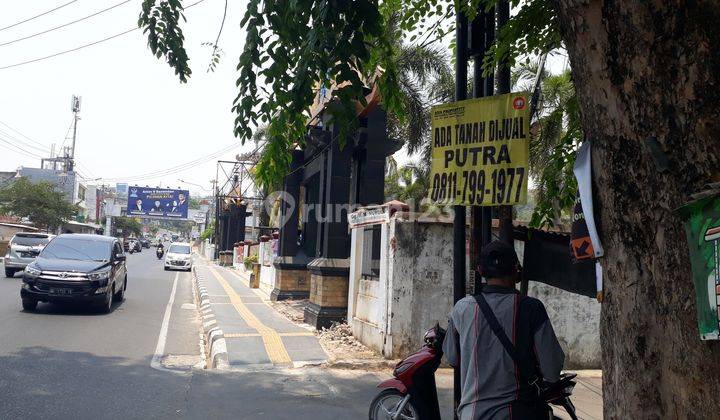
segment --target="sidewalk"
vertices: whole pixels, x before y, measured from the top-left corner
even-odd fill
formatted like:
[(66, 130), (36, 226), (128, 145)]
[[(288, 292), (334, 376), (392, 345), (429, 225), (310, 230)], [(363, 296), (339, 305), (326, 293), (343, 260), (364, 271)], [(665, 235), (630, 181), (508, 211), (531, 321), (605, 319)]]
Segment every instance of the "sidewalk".
[[(313, 331), (293, 323), (275, 311), (263, 297), (262, 293), (248, 287), (248, 280), (235, 270), (200, 262), (195, 269), (201, 295), (205, 298), (202, 310), (205, 330), (208, 335), (210, 360), (214, 367), (234, 369), (263, 369), (275, 367), (296, 367), (311, 364), (319, 364), (328, 359)], [(218, 364), (215, 355), (226, 352), (227, 366), (222, 363)]]
[[(196, 274), (207, 292), (213, 313), (210, 319), (217, 321), (209, 328), (219, 328), (222, 332), (230, 370), (265, 369), (276, 367), (294, 367), (323, 364), (324, 369), (370, 374), (377, 378), (377, 382), (390, 377), (392, 369), (387, 366), (392, 363), (376, 355), (365, 360), (358, 360), (352, 356), (355, 352), (327, 347), (328, 343), (324, 343), (330, 354), (325, 352), (312, 328), (301, 323), (302, 302), (274, 306), (269, 300), (269, 291), (249, 288), (249, 273), (244, 270), (221, 267), (208, 262), (202, 262), (196, 266)], [(578, 417), (587, 420), (599, 420), (603, 419), (602, 406), (602, 371), (578, 371), (577, 384), (574, 390), (572, 400), (576, 407)], [(452, 405), (453, 369), (442, 368), (437, 371), (436, 377), (441, 406), (448, 411)], [(562, 419), (570, 419), (561, 408), (556, 408), (555, 414)]]

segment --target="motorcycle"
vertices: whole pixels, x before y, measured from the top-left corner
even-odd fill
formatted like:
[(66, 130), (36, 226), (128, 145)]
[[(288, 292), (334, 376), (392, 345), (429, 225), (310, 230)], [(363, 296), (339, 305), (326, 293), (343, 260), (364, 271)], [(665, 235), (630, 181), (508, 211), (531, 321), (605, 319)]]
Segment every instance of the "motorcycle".
[(163, 258), (164, 253), (164, 249), (159, 247), (156, 250), (156, 255), (159, 260)]
[[(442, 346), (446, 331), (437, 324), (425, 333), (423, 347), (417, 352), (400, 361), (395, 367), (393, 373), (393, 378), (381, 382), (377, 387), (383, 390), (371, 402), (369, 413), (369, 420), (391, 419), (396, 420), (425, 420), (441, 418), (435, 380), (435, 373), (439, 366), (443, 355)], [(574, 406), (570, 399), (574, 387), (576, 374), (572, 373), (564, 373), (557, 382), (545, 384), (540, 393), (539, 398), (549, 404), (563, 407), (572, 420), (577, 420), (576, 411)], [(554, 415), (548, 419), (558, 419)]]
[(435, 372), (440, 365), (443, 353), (442, 346), (446, 331), (437, 324), (425, 333), (424, 344), (420, 350), (402, 360), (395, 366), (392, 378), (382, 382), (377, 387), (383, 390), (371, 401), (369, 413), (369, 420), (392, 419), (414, 420), (435, 419), (441, 419), (435, 380)]
[[(563, 408), (569, 415), (572, 420), (578, 420), (575, 407), (570, 398), (576, 382), (574, 380), (577, 374), (573, 373), (563, 373), (558, 381), (553, 383), (546, 383), (546, 386), (541, 390), (539, 398), (549, 404), (563, 407)], [(553, 418), (558, 419), (554, 415)]]

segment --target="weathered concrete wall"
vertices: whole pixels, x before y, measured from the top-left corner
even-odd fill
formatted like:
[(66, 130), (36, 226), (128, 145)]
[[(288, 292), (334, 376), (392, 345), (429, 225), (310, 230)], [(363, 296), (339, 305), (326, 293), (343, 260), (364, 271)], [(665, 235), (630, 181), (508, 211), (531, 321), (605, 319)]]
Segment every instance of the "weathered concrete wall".
[(452, 269), (452, 224), (404, 222), (396, 219), (394, 225), (394, 242), (391, 238), (391, 246), (394, 250), (394, 260), (389, 261), (393, 265), (392, 290), (392, 357), (402, 357), (420, 348), (423, 343), (424, 332), (438, 322), (445, 327), (452, 305), (453, 288)]
[(271, 290), (275, 288), (276, 270), (274, 266), (270, 265), (271, 266), (261, 266), (259, 282), (261, 283), (261, 287)]
[(599, 369), (601, 365), (601, 356), (599, 330), (599, 325), (601, 304), (595, 299), (571, 293), (558, 288), (541, 283), (531, 282), (528, 289), (528, 295), (540, 299), (544, 304), (556, 334), (565, 353), (565, 369)]
[[(415, 351), (421, 346), (424, 332), (438, 322), (445, 327), (452, 307), (453, 270), (452, 251), (452, 225), (445, 223), (410, 222), (392, 217), (384, 235), (381, 250), (380, 275), (377, 280), (362, 279), (351, 269), (351, 278), (357, 276), (349, 298), (355, 301), (349, 307), (353, 333), (360, 341), (389, 358), (403, 357)], [(529, 288), (529, 295), (539, 298), (544, 304), (559, 340), (566, 354), (566, 368), (600, 368), (599, 318), (601, 306), (596, 300), (567, 292), (545, 284), (532, 282)], [(354, 232), (354, 246), (362, 249), (362, 237)], [(516, 248), (521, 259), (523, 254), (522, 243), (516, 241)], [(361, 253), (350, 253), (356, 259), (362, 259)]]

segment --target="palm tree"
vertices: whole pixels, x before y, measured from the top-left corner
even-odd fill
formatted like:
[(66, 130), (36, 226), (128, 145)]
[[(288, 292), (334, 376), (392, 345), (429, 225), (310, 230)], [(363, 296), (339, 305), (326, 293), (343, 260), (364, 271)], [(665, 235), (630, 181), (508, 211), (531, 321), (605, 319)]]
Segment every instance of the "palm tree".
[[(577, 190), (577, 185), (572, 170), (574, 164), (576, 151), (584, 136), (581, 126), (578, 102), (570, 70), (566, 69), (561, 74), (551, 74), (544, 70), (540, 76), (541, 97), (537, 105), (536, 119), (532, 123), (529, 162), (531, 175), (535, 181), (537, 205), (532, 216), (531, 225), (536, 226), (559, 224), (562, 214), (572, 208)], [(530, 91), (538, 70), (537, 63), (523, 64), (514, 69), (512, 78), (516, 90)]]
[[(453, 79), (453, 73), (448, 57), (443, 47), (424, 44), (407, 44), (403, 42), (402, 32), (391, 24), (389, 31), (394, 42), (394, 47), (396, 54), (396, 64), (398, 71), (400, 90), (405, 116), (404, 122), (394, 115), (388, 115), (388, 129), (390, 136), (404, 142), (410, 155), (422, 150), (428, 141), (430, 126), (430, 120), (429, 107), (434, 103), (429, 93), (433, 85), (439, 80)], [(400, 22), (399, 18), (390, 20), (393, 22)]]
[(391, 156), (388, 163), (386, 172), (385, 195), (387, 200), (398, 200), (414, 204), (414, 207), (418, 207), (424, 198), (426, 198), (429, 187), (429, 166), (422, 163), (410, 163), (398, 168), (395, 161)]

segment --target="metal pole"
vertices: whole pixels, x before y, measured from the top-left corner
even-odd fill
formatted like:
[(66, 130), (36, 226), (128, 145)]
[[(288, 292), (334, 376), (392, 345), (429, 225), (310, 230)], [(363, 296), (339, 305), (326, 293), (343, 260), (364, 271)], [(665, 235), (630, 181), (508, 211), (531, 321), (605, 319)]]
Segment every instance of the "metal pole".
[(69, 164), (69, 168), (66, 168), (66, 171), (72, 171), (74, 170), (74, 166), (75, 148), (76, 144), (77, 124), (79, 119), (77, 110), (74, 114), (73, 134), (72, 141), (72, 147), (71, 151)]
[[(466, 249), (466, 214), (464, 206), (454, 205), (453, 238), (453, 293), (454, 303), (466, 296), (466, 261), (465, 257)], [(455, 101), (467, 99), (467, 61), (468, 39), (468, 25), (467, 18), (459, 9), (456, 15), (456, 62)], [(458, 357), (458, 362), (454, 370), (454, 415), (457, 420), (457, 411), (460, 402), (462, 386), (460, 372), (461, 361)]]
[[(479, 98), (484, 96), (485, 82), (482, 69), (483, 59), (486, 51), (485, 38), (485, 25), (486, 15), (483, 5), (479, 5), (475, 20), (471, 24), (471, 28), (473, 63), (473, 98)], [(479, 256), (483, 245), (485, 245), (482, 234), (483, 228), (483, 215), (484, 207), (480, 206), (471, 206), (471, 222), (469, 264), (473, 274), (473, 282), (472, 293), (478, 293), (481, 279), (476, 270), (479, 264)]]
[(213, 241), (215, 244), (213, 259), (217, 259), (219, 256), (220, 236), (219, 227), (219, 220), (220, 202), (218, 180), (219, 171), (219, 167), (220, 163), (218, 162), (216, 166), (216, 176), (213, 184), (215, 193), (215, 217), (214, 226)]
[[(513, 217), (513, 206), (501, 206), (498, 208), (500, 227), (500, 240), (509, 244), (513, 244), (513, 227), (512, 223)], [(510, 69), (507, 62), (500, 62), (498, 68), (498, 94), (503, 94), (510, 93), (511, 88), (510, 83)], [(499, 30), (508, 22), (510, 13), (509, 2), (506, 0), (500, 0), (497, 4), (497, 29)]]
[[(495, 39), (495, 9), (491, 8), (484, 13), (484, 19), (485, 25), (484, 30), (484, 43), (486, 52), (491, 47)], [(487, 206), (482, 208), (481, 227), (481, 245), (488, 245), (492, 240), (492, 207)], [(483, 96), (488, 97), (494, 95), (494, 76), (492, 71), (484, 78), (483, 91)]]

